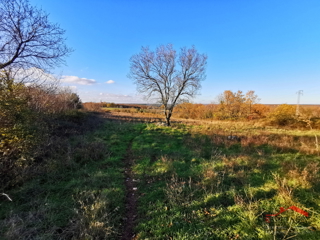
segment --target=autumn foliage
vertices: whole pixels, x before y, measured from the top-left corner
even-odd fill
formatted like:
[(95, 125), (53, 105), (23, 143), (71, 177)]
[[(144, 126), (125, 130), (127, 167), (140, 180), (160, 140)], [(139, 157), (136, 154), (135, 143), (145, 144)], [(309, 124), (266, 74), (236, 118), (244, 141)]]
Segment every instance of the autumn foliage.
[(234, 92), (227, 90), (218, 96), (218, 102), (215, 104), (209, 104), (205, 105), (203, 104), (183, 103), (178, 105), (174, 113), (175, 117), (188, 119), (211, 120), (247, 121), (256, 120), (261, 120), (268, 124), (281, 126), (304, 127), (308, 126), (304, 123), (308, 120), (312, 126), (318, 128), (320, 125), (320, 107), (314, 106), (300, 106), (299, 114), (296, 113), (296, 105), (280, 104), (282, 105), (267, 105), (258, 103), (259, 99), (254, 91), (249, 91), (245, 94), (241, 91)]
[(283, 125), (281, 126), (287, 125), (294, 122), (295, 121), (296, 107), (296, 106), (285, 104), (284, 104), (277, 106), (269, 115), (269, 119), (270, 119), (272, 123), (274, 123), (278, 125)]
[(103, 107), (105, 106), (101, 103), (91, 102), (87, 102), (83, 103), (83, 108), (88, 111), (96, 112), (100, 112), (102, 111), (102, 107)]
[(197, 104), (186, 103), (180, 104), (177, 108), (177, 115), (182, 118), (203, 119), (228, 120), (241, 120), (257, 118), (261, 118), (266, 116), (269, 109), (267, 106), (261, 104), (257, 104), (258, 100), (259, 100), (257, 95), (255, 95), (254, 91), (249, 91), (245, 94), (241, 91), (234, 92), (227, 90), (218, 96), (218, 104), (207, 104), (209, 105)]

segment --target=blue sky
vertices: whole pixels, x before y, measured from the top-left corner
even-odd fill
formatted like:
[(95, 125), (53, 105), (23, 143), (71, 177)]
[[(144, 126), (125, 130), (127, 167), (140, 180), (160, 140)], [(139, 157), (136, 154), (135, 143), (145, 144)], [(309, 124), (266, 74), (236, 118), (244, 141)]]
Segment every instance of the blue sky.
[(214, 0), (210, 1), (198, 0), (90, 0), (30, 0), (30, 4), (38, 6), (50, 14), (50, 21), (57, 23), (66, 31), (67, 45), (75, 50), (66, 60), (68, 65), (53, 70), (57, 74), (62, 73), (64, 84), (71, 86), (79, 94), (83, 101), (134, 102), (145, 102), (137, 92), (132, 80), (127, 78), (129, 71), (129, 58), (140, 51), (142, 46), (148, 46), (153, 49), (162, 44), (172, 43), (175, 49), (194, 45), (200, 53), (208, 54), (207, 77), (202, 83), (201, 94), (192, 101), (198, 103), (209, 103), (215, 100), (217, 96), (225, 90), (242, 91), (254, 90), (263, 103), (286, 103), (293, 104), (297, 102), (297, 90), (303, 90), (301, 104), (320, 104), (320, 0), (314, 0)]

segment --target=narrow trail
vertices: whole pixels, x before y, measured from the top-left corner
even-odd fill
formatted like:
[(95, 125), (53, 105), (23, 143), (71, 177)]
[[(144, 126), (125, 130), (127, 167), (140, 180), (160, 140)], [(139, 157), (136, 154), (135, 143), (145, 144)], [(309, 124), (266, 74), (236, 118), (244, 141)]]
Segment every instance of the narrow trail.
[(126, 154), (124, 159), (125, 167), (125, 173), (124, 171), (125, 179), (126, 194), (125, 203), (126, 211), (123, 224), (124, 226), (121, 240), (130, 240), (135, 239), (135, 235), (133, 231), (134, 225), (135, 227), (135, 222), (137, 215), (137, 196), (136, 189), (137, 191), (136, 185), (133, 178), (132, 166), (134, 163), (132, 151), (131, 146), (132, 148), (132, 145), (133, 139), (132, 139), (129, 144), (128, 149), (127, 147)]

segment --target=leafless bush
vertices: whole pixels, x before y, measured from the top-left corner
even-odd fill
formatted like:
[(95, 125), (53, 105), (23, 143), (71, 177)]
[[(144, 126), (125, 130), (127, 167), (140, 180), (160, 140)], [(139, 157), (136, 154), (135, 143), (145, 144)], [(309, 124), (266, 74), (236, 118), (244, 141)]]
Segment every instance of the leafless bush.
[(97, 112), (101, 112), (102, 110), (103, 104), (101, 103), (90, 102), (87, 102), (83, 103), (83, 108), (87, 111)]
[(202, 174), (203, 184), (207, 187), (212, 187), (216, 186), (217, 182), (218, 172), (214, 170), (214, 167), (209, 165), (204, 168), (202, 172), (203, 172)]
[(308, 162), (306, 166), (304, 167), (299, 167), (295, 162), (289, 161), (285, 161), (281, 164), (282, 166), (282, 170), (285, 175), (292, 181), (295, 186), (299, 188), (301, 187), (305, 188), (309, 188), (313, 186), (311, 185), (319, 182), (319, 177), (320, 167), (318, 162)]

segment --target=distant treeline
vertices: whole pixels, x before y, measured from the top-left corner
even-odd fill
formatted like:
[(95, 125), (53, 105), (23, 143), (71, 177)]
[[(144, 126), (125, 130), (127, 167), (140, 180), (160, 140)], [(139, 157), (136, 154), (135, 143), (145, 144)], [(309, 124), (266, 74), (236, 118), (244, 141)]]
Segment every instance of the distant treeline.
[(98, 102), (100, 103), (92, 102), (87, 102), (83, 103), (85, 109), (95, 111), (101, 110), (99, 109), (104, 108), (128, 108), (143, 109), (147, 109), (156, 107), (155, 105), (139, 104), (118, 104), (111, 102)]
[[(227, 90), (218, 96), (217, 103), (211, 104), (206, 104), (182, 103), (177, 105), (174, 110), (173, 115), (175, 117), (187, 119), (212, 120), (246, 121), (262, 119), (272, 125), (287, 126), (285, 125), (297, 126), (320, 127), (320, 105), (301, 105), (297, 111), (297, 105), (281, 104), (260, 104), (258, 96), (256, 95), (254, 91), (249, 91), (245, 94), (241, 91), (234, 92)], [(104, 108), (119, 108), (114, 110), (118, 112), (143, 113), (150, 113), (163, 114), (163, 110), (162, 106), (153, 105), (131, 104), (119, 104), (103, 102), (99, 103), (93, 103), (92, 102), (83, 104), (87, 110), (100, 111)]]

